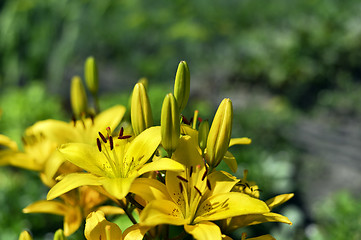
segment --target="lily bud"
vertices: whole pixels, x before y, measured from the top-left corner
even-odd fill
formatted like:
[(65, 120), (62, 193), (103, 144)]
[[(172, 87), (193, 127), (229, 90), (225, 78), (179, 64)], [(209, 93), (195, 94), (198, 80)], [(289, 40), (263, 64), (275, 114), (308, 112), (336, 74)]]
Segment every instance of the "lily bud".
[(75, 76), (72, 78), (71, 87), (71, 91), (70, 95), (71, 99), (71, 104), (73, 112), (76, 117), (78, 117), (87, 112), (88, 105), (87, 104), (87, 98), (85, 90), (81, 80), (79, 76)]
[(174, 152), (177, 146), (180, 136), (180, 116), (178, 107), (177, 102), (173, 94), (169, 93), (166, 96), (163, 102), (161, 114), (161, 129), (162, 145), (169, 155)]
[(200, 123), (198, 133), (198, 143), (201, 149), (203, 153), (205, 148), (206, 148), (208, 133), (209, 135), (209, 124), (208, 120), (205, 120)]
[(64, 234), (64, 231), (61, 229), (59, 229), (55, 232), (53, 240), (67, 240), (67, 239)]
[(209, 165), (214, 168), (218, 165), (223, 158), (227, 151), (230, 143), (232, 129), (233, 111), (232, 103), (230, 99), (226, 98), (221, 103), (218, 108), (212, 123), (208, 136), (207, 140), (206, 159)]
[(186, 105), (188, 101), (190, 92), (190, 74), (188, 66), (186, 62), (185, 61), (181, 61), (178, 66), (178, 68), (176, 74), (174, 88), (174, 95), (177, 101), (179, 109), (179, 112), (182, 112)]
[(107, 240), (118, 239), (122, 239), (122, 232), (120, 228), (119, 228), (117, 224), (110, 222), (106, 220), (103, 212), (101, 211), (97, 211), (89, 214), (86, 219), (84, 234), (87, 240), (95, 240), (102, 239)]
[(26, 231), (21, 232), (20, 237), (19, 235), (19, 240), (32, 240), (33, 239), (29, 232), (25, 230)]
[(150, 127), (153, 125), (153, 120), (150, 102), (145, 88), (143, 84), (141, 83), (137, 83), (134, 88), (133, 90), (131, 102), (131, 121), (133, 130), (135, 135), (139, 135), (141, 132)]
[(142, 83), (147, 91), (148, 87), (148, 79), (144, 77), (142, 79), (141, 77), (138, 81), (138, 83)]
[(98, 72), (96, 63), (94, 57), (89, 57), (86, 59), (85, 66), (85, 80), (88, 88), (90, 92), (94, 95), (96, 95), (99, 87)]

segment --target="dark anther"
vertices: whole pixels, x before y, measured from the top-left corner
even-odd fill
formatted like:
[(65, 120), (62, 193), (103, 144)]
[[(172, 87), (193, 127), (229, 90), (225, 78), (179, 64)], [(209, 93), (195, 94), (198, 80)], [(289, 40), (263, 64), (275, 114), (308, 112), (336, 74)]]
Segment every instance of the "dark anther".
[(211, 185), (209, 179), (206, 180), (208, 181), (206, 181), (208, 189), (211, 190)]
[(119, 139), (126, 139), (131, 137), (132, 136), (128, 135), (123, 136), (124, 132), (124, 128), (122, 127), (121, 126), (120, 132), (118, 138)]
[(98, 133), (100, 137), (104, 143), (107, 143), (107, 141), (103, 134), (100, 132), (98, 132)]
[(123, 136), (124, 130), (124, 128), (122, 126), (119, 133), (119, 138)]
[(187, 117), (182, 116), (182, 119), (183, 123), (188, 124), (186, 125), (190, 125), (190, 122), (185, 118)]
[(75, 128), (76, 125), (76, 119), (74, 115), (72, 115), (72, 121)]
[(198, 117), (197, 119), (200, 124), (203, 120), (202, 118)]
[(113, 140), (112, 136), (109, 136), (109, 138), (110, 150), (113, 150), (114, 145), (113, 144)]
[(102, 150), (101, 148), (101, 144), (99, 138), (97, 138), (97, 144), (99, 152), (103, 151)]
[(251, 187), (249, 185), (246, 181), (245, 185), (249, 188)]
[(195, 186), (193, 187), (196, 189), (200, 196), (202, 196), (202, 194), (200, 190)]
[(208, 169), (206, 168), (204, 173), (202, 177), (202, 182), (204, 180), (207, 175), (208, 171)]
[(193, 166), (191, 166), (190, 169), (190, 178), (192, 176), (193, 170)]
[(179, 182), (180, 192), (183, 193), (183, 186), (181, 182)]
[(178, 175), (177, 178), (183, 181), (188, 183), (188, 180), (184, 178), (183, 177)]

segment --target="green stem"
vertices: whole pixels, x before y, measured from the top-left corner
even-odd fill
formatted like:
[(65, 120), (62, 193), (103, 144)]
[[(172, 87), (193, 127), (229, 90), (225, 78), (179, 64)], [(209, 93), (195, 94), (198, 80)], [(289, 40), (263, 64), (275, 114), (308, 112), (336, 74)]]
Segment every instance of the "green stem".
[(119, 201), (117, 203), (124, 211), (133, 224), (137, 224), (137, 222), (133, 215), (128, 211), (128, 209), (124, 203), (125, 202)]

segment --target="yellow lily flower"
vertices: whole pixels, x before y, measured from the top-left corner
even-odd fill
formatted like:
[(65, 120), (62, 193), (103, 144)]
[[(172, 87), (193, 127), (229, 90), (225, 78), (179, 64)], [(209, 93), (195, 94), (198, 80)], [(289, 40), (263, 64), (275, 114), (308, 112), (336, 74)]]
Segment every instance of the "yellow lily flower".
[(68, 161), (69, 161), (88, 172), (86, 173), (72, 173), (67, 175), (50, 190), (47, 197), (50, 200), (67, 192), (78, 187), (86, 185), (103, 186), (106, 191), (113, 196), (120, 199), (126, 196), (134, 179), (147, 172), (161, 170), (168, 170), (181, 171), (185, 169), (183, 165), (169, 158), (162, 158), (152, 162), (146, 163), (152, 156), (158, 147), (161, 140), (160, 127), (152, 127), (145, 130), (132, 140), (119, 138), (115, 139), (111, 136), (107, 139), (101, 134), (99, 134), (100, 138), (97, 138), (97, 146), (79, 143), (71, 143), (62, 145), (59, 150)]
[(0, 163), (6, 163), (14, 166), (31, 170), (43, 172), (50, 178), (54, 176), (58, 169), (63, 163), (64, 159), (56, 150), (57, 146), (64, 143), (73, 142), (91, 143), (96, 137), (99, 131), (105, 133), (107, 127), (116, 128), (125, 114), (125, 106), (117, 105), (97, 115), (94, 119), (90, 118), (71, 122), (70, 123), (51, 119), (37, 122), (32, 126), (26, 129), (23, 139), (24, 145), (24, 152), (18, 150), (14, 145), (16, 143), (10, 142), (3, 137), (0, 137), (0, 145), (3, 140), (7, 145), (11, 144), (11, 147), (9, 151), (1, 151), (0, 156), (1, 158)]
[[(284, 216), (270, 211), (275, 207), (287, 201), (295, 195), (293, 194), (283, 194), (275, 197), (266, 201), (267, 206), (269, 209), (269, 211), (262, 213), (242, 215), (243, 216), (237, 216), (232, 218), (226, 219), (221, 222), (221, 227), (224, 232), (231, 232), (239, 228), (247, 226), (259, 224), (267, 222), (278, 222), (285, 223), (291, 225), (292, 223), (288, 218)], [(242, 179), (233, 187), (232, 191), (244, 193), (254, 198), (259, 198), (259, 189), (257, 185), (252, 181), (247, 180), (248, 171), (244, 169), (244, 175)]]
[(41, 200), (31, 204), (22, 210), (25, 213), (46, 213), (64, 216), (64, 234), (68, 236), (75, 232), (81, 225), (83, 221), (87, 216), (91, 212), (95, 210), (101, 210), (107, 214), (124, 214), (123, 210), (117, 207), (105, 205), (101, 205), (109, 199), (100, 193), (96, 190), (90, 187), (84, 186), (77, 189), (77, 191), (72, 191), (62, 195), (60, 200), (46, 201), (48, 200)]
[(103, 212), (101, 211), (91, 212), (87, 217), (85, 227), (84, 234), (87, 240), (100, 240), (98, 239), (105, 240), (122, 240), (122, 232), (118, 225), (114, 223), (110, 222), (106, 220)]
[(178, 173), (167, 171), (165, 185), (152, 179), (147, 179), (147, 182), (138, 180), (132, 185), (131, 191), (137, 194), (149, 202), (140, 214), (140, 224), (144, 226), (154, 226), (162, 224), (183, 225), (186, 232), (192, 235), (196, 239), (221, 239), (221, 233), (220, 229), (213, 221), (246, 214), (266, 212), (270, 210), (264, 202), (242, 193), (234, 192), (230, 192), (237, 180), (229, 174), (223, 172), (215, 171), (207, 175), (207, 168), (205, 167), (203, 159), (197, 148), (198, 144), (194, 145), (195, 141), (189, 136), (183, 136), (180, 140), (177, 149), (173, 154), (173, 158), (186, 166), (186, 171)]

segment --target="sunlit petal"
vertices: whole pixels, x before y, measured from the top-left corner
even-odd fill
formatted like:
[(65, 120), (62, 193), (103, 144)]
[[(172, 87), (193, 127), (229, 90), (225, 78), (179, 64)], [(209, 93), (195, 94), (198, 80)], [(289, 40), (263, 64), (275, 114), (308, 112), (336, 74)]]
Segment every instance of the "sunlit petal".
[(48, 193), (47, 198), (49, 200), (53, 199), (69, 191), (81, 186), (92, 185), (96, 186), (98, 185), (102, 185), (99, 180), (99, 177), (97, 177), (91, 174), (85, 173), (74, 173), (67, 175), (59, 182), (53, 187), (52, 187)]
[(295, 195), (292, 193), (288, 194), (282, 194), (274, 197), (266, 201), (266, 203), (271, 210), (275, 207), (280, 205), (292, 198)]
[(206, 220), (212, 221), (214, 220), (218, 220), (240, 215), (247, 214), (262, 213), (269, 212), (269, 209), (266, 204), (262, 201), (251, 197), (245, 194), (236, 192), (231, 192), (229, 193), (219, 194), (211, 197), (204, 201), (199, 207), (196, 215), (198, 216), (193, 222), (198, 222)]
[(221, 240), (222, 236), (220, 228), (215, 224), (211, 222), (205, 221), (207, 222), (203, 222), (193, 225), (185, 225), (184, 228), (186, 232), (190, 234), (197, 240)]
[(224, 157), (223, 156), (223, 161), (227, 164), (231, 171), (234, 173), (237, 171), (238, 165), (238, 164), (235, 158), (231, 153), (227, 151)]
[(116, 128), (122, 119), (125, 113), (126, 109), (125, 107), (120, 105), (116, 105), (116, 106), (110, 108), (102, 112), (95, 117), (94, 122), (93, 130), (87, 137), (90, 139), (94, 139), (97, 137), (98, 131), (103, 132), (101, 133), (106, 133), (106, 128), (109, 127), (113, 130)]
[(136, 174), (132, 176), (127, 178), (99, 178), (99, 183), (100, 181), (106, 191), (118, 199), (122, 199), (123, 198), (127, 195), (132, 184), (132, 183), (136, 177)]
[(92, 173), (99, 176), (104, 176), (108, 168), (109, 163), (106, 160), (104, 154), (100, 153), (97, 147), (82, 143), (71, 143), (67, 144), (64, 144), (60, 146), (59, 150), (63, 155), (65, 159), (69, 161), (88, 172)]
[(137, 178), (133, 183), (130, 189), (130, 192), (132, 192), (141, 197), (145, 200), (148, 201), (159, 199), (171, 200), (165, 185), (159, 181), (154, 179), (146, 178)]
[(152, 127), (147, 129), (142, 132), (131, 142), (129, 147), (125, 155), (125, 160), (129, 165), (133, 164), (130, 162), (134, 161), (134, 165), (136, 166), (140, 166), (147, 162), (149, 159), (153, 154), (159, 145), (161, 141), (160, 127), (158, 126), (156, 127)]
[(24, 213), (47, 213), (59, 215), (65, 215), (68, 209), (66, 205), (65, 204), (58, 201), (53, 201), (41, 200), (31, 204), (25, 208), (23, 210)]
[(146, 226), (142, 226), (139, 224), (135, 224), (125, 230), (123, 234), (123, 240), (142, 240), (147, 231), (152, 227)]
[(150, 163), (146, 164), (138, 171), (139, 175), (141, 175), (147, 172), (154, 171), (166, 170), (175, 171), (184, 171), (185, 168), (184, 165), (183, 165), (176, 161), (168, 158), (161, 158)]
[(229, 147), (236, 145), (251, 144), (251, 139), (246, 137), (242, 137), (244, 138), (232, 138), (230, 141)]
[(154, 226), (162, 224), (181, 225), (185, 224), (186, 220), (184, 219), (181, 211), (175, 203), (171, 201), (165, 200), (157, 200), (149, 203), (143, 210), (140, 215), (140, 224), (146, 226)]

